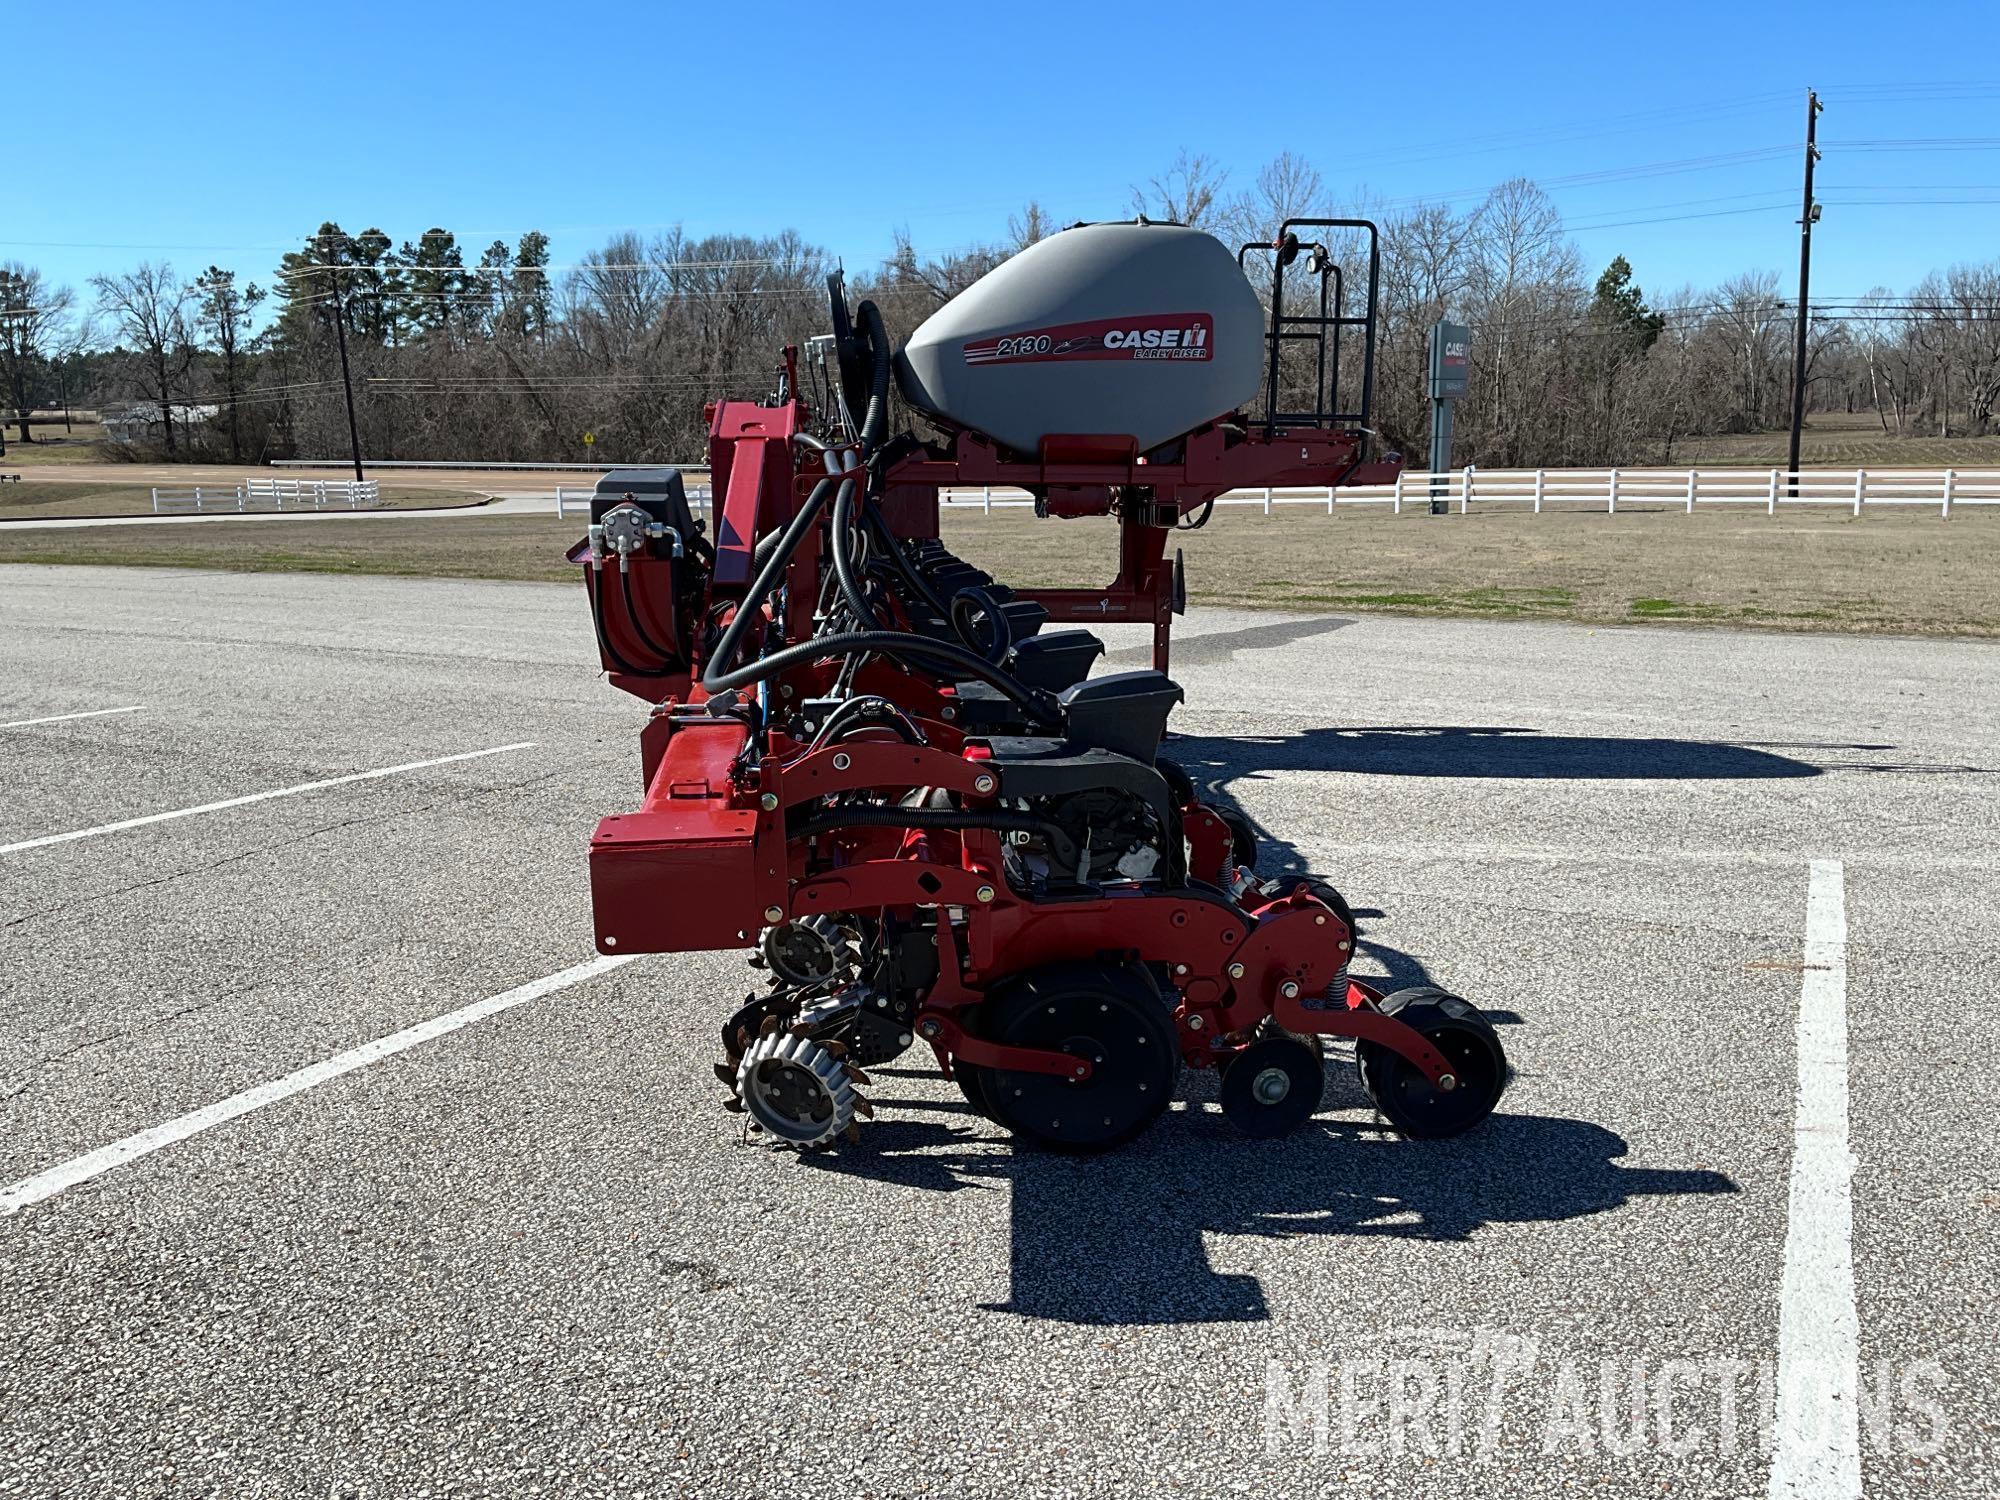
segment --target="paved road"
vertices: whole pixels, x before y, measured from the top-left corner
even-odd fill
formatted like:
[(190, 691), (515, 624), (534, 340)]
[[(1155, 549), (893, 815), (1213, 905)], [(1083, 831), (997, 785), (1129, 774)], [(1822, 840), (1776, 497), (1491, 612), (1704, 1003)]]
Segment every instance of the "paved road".
[[(1518, 1076), (1498, 1118), (1462, 1141), (1422, 1145), (1383, 1136), (1343, 1068), (1313, 1126), (1277, 1144), (1235, 1139), (1202, 1081), (1133, 1149), (1087, 1162), (1016, 1152), (917, 1067), (889, 1070), (861, 1147), (809, 1158), (739, 1144), (708, 1071), (714, 1022), (745, 986), (734, 957), (641, 958), (321, 1081), (298, 1072), (589, 958), (583, 843), (595, 816), (634, 798), (636, 707), (593, 678), (580, 601), (544, 585), (8, 568), (0, 580), (0, 842), (0, 910), (0, 1191), (171, 1121), (186, 1137), (0, 1216), (0, 1495), (1057, 1494), (1763, 1495), (1796, 1421), (1760, 1430), (1759, 1385), (1781, 1356), (1844, 1351), (1862, 1374), (1859, 1469), (1869, 1495), (1990, 1495), (2000, 1441), (1994, 1290), (2000, 1269), (2000, 1151), (1993, 1134), (2000, 654), (1979, 644), (1210, 613), (1189, 620), (1176, 672), (1190, 692), (1175, 752), (1270, 832), (1270, 858), (1335, 876), (1365, 914), (1372, 971), (1447, 984), (1501, 1013)], [(1794, 1153), (1800, 1080), (1851, 1089), (1852, 1230), (1812, 1194), (1847, 1182), (1812, 1132)], [(1850, 1058), (1793, 1045), (1801, 1008), (1843, 998)], [(287, 1097), (207, 1129), (190, 1112), (286, 1077)], [(48, 844), (46, 837), (260, 795), (263, 799)], [(494, 751), (269, 798), (273, 790)], [(1143, 648), (1121, 634), (1113, 666), (1142, 665)], [(1822, 869), (1807, 947), (1809, 866)]]
[[(435, 508), (394, 508), (332, 509), (321, 511), (218, 511), (196, 514), (110, 516), (102, 517), (29, 517), (0, 520), (0, 531), (19, 529), (96, 529), (108, 526), (170, 526), (213, 523), (261, 522), (274, 524), (303, 523), (338, 523), (360, 519), (402, 519), (425, 518), (470, 519), (500, 515), (554, 515), (555, 492), (550, 490), (490, 491), (494, 498), (487, 504), (459, 504)], [(572, 515), (577, 513), (573, 496), (568, 506)]]

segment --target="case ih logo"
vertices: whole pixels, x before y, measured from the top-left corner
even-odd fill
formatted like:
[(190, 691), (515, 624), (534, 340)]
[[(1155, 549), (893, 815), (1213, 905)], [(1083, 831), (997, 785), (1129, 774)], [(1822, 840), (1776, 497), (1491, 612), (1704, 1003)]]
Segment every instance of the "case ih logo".
[(984, 365), (1077, 360), (1146, 360), (1205, 361), (1211, 358), (1212, 320), (1208, 313), (1143, 315), (1070, 324), (968, 342), (963, 348), (967, 365)]

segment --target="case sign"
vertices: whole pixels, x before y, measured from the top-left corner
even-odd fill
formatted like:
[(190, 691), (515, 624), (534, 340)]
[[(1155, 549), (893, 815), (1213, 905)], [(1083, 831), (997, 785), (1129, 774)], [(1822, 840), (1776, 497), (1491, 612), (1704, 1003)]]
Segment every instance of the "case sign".
[(1433, 400), (1456, 400), (1468, 395), (1470, 377), (1469, 348), (1471, 331), (1467, 327), (1441, 321), (1432, 328), (1430, 350), (1430, 395)]
[(1208, 361), (1212, 356), (1212, 317), (1206, 313), (1137, 315), (1054, 326), (969, 341), (964, 345), (965, 364), (978, 366), (1032, 362), (1126, 360)]

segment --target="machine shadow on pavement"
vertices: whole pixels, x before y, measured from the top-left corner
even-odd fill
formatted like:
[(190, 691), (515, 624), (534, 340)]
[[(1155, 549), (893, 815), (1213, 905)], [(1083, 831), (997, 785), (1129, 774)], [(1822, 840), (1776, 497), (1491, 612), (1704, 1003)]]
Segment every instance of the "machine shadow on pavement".
[[(1170, 738), (1162, 753), (1181, 764), (1196, 781), (1221, 792), (1238, 777), (1304, 771), (1439, 778), (1701, 780), (1806, 778), (1821, 775), (1826, 767), (1746, 744), (1661, 738), (1547, 735), (1530, 728), (1505, 726), (1326, 726), (1289, 734)], [(1870, 745), (1798, 747), (1828, 750), (1878, 750), (1890, 747)]]
[[(1626, 1141), (1600, 1126), (1573, 1119), (1498, 1114), (1461, 1139), (1412, 1142), (1355, 1122), (1318, 1119), (1286, 1138), (1259, 1141), (1241, 1137), (1217, 1111), (1192, 1103), (1122, 1150), (1099, 1156), (1065, 1156), (1005, 1144), (984, 1131), (967, 1108), (961, 1124), (894, 1116), (871, 1124), (865, 1148), (802, 1157), (817, 1169), (929, 1192), (1011, 1185), (1010, 1296), (985, 1310), (1081, 1324), (1144, 1325), (1268, 1321), (1274, 1316), (1258, 1276), (1216, 1272), (1203, 1245), (1208, 1233), (1289, 1240), (1317, 1234), (1461, 1242), (1488, 1225), (1561, 1221), (1617, 1209), (1639, 1197), (1734, 1193), (1737, 1185), (1719, 1171), (1622, 1167)], [(955, 1114), (959, 1105), (896, 1099), (898, 1110)]]

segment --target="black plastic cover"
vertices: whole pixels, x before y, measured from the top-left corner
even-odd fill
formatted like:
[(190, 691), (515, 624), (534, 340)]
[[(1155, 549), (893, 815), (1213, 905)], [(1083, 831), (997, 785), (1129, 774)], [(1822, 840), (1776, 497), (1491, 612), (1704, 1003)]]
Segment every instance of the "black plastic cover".
[(1045, 632), (1015, 642), (1005, 668), (1024, 684), (1048, 692), (1059, 693), (1083, 681), (1105, 649), (1101, 639), (1085, 629), (1065, 629)]
[(1164, 674), (1149, 669), (1107, 675), (1082, 682), (1060, 693), (1066, 737), (1077, 745), (1105, 749), (1152, 766), (1172, 709), (1184, 700), (1184, 690)]
[(675, 467), (615, 469), (601, 477), (595, 485), (590, 510), (592, 523), (601, 521), (605, 513), (629, 498), (653, 519), (674, 529), (685, 542), (694, 535), (693, 517), (686, 498), (683, 476)]

